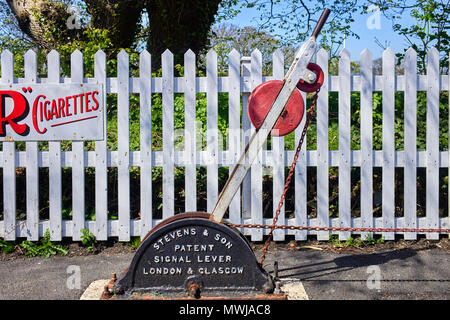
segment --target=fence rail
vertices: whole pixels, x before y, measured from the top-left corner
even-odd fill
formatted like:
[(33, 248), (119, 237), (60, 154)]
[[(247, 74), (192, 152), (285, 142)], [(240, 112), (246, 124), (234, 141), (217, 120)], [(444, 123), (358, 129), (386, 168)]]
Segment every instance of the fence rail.
[[(130, 77), (130, 56), (122, 50), (117, 57), (117, 77), (107, 77), (105, 52), (99, 51), (95, 54), (94, 78), (84, 78), (82, 53), (77, 50), (71, 55), (71, 77), (61, 77), (60, 72), (60, 58), (57, 51), (49, 52), (47, 59), (48, 78), (37, 78), (37, 55), (29, 50), (24, 57), (24, 78), (14, 78), (12, 52), (4, 51), (1, 55), (1, 84), (22, 83), (66, 83), (77, 82), (102, 84), (106, 94), (117, 94), (118, 133), (117, 150), (108, 150), (107, 140), (95, 142), (95, 151), (86, 151), (82, 141), (72, 141), (72, 151), (62, 151), (61, 142), (50, 142), (47, 152), (39, 150), (37, 142), (26, 142), (25, 151), (16, 151), (16, 142), (3, 142), (0, 158), (3, 180), (3, 218), (0, 222), (0, 236), (7, 240), (23, 237), (36, 242), (48, 228), (52, 240), (57, 241), (70, 236), (75, 242), (81, 239), (81, 229), (88, 228), (100, 241), (115, 236), (121, 241), (129, 241), (132, 236), (143, 236), (160, 221), (174, 215), (174, 167), (185, 167), (185, 212), (197, 210), (197, 191), (196, 168), (207, 167), (207, 210), (211, 211), (219, 195), (218, 167), (228, 167), (231, 172), (253, 129), (245, 110), (250, 92), (262, 82), (274, 79), (283, 79), (285, 63), (281, 50), (273, 54), (273, 76), (262, 76), (262, 54), (256, 49), (248, 60), (233, 49), (228, 58), (228, 76), (218, 76), (217, 54), (211, 50), (206, 56), (206, 76), (196, 76), (195, 55), (191, 50), (185, 53), (184, 77), (174, 77), (173, 55), (167, 50), (162, 56), (162, 77), (151, 77), (151, 55), (145, 51), (139, 55), (139, 77)], [(317, 117), (317, 150), (307, 150), (304, 144), (294, 175), (295, 200), (295, 216), (289, 219), (282, 210), (278, 224), (315, 227), (412, 228), (450, 228), (450, 218), (439, 213), (439, 168), (449, 168), (449, 151), (439, 149), (439, 94), (450, 89), (449, 75), (439, 75), (439, 52), (433, 48), (428, 53), (427, 74), (418, 74), (416, 51), (409, 49), (404, 58), (404, 75), (395, 75), (395, 55), (389, 48), (383, 53), (382, 75), (373, 74), (372, 54), (366, 49), (361, 53), (359, 74), (351, 74), (350, 53), (345, 49), (340, 55), (338, 75), (328, 75), (328, 53), (321, 48), (315, 59), (325, 73), (325, 82), (319, 94)], [(263, 167), (272, 167), (274, 212), (284, 186), (285, 168), (292, 161), (294, 150), (286, 150), (284, 137), (272, 137), (270, 150), (261, 151), (229, 208), (229, 221), (235, 224), (271, 224), (272, 218), (263, 217)], [(153, 93), (161, 93), (163, 106), (162, 117), (163, 150), (152, 150), (152, 98)], [(199, 91), (206, 93), (207, 115), (206, 148), (197, 148), (196, 125), (196, 95)], [(329, 92), (338, 92), (339, 114), (339, 150), (329, 150)], [(427, 91), (426, 150), (417, 150), (417, 91)], [(174, 97), (175, 93), (184, 93), (184, 147), (181, 151), (174, 147)], [(140, 151), (130, 150), (130, 94), (139, 94), (140, 118)], [(395, 92), (404, 92), (404, 150), (395, 150), (394, 123)], [(373, 150), (373, 94), (376, 90), (382, 92), (382, 150)], [(65, 166), (72, 168), (72, 220), (62, 220), (62, 170)], [(351, 92), (360, 92), (360, 150), (351, 150)], [(218, 124), (218, 95), (222, 92), (228, 93), (228, 134), (226, 151), (220, 147)], [(16, 220), (16, 169), (26, 167), (26, 220)], [(85, 169), (95, 167), (95, 220), (85, 220)], [(130, 219), (130, 167), (140, 167), (140, 219)], [(39, 218), (39, 169), (43, 167), (49, 167), (49, 220)], [(118, 169), (118, 219), (108, 219), (108, 170), (111, 166)], [(307, 167), (317, 167), (317, 216), (311, 219), (307, 214)], [(339, 217), (330, 217), (329, 167), (339, 167)], [(156, 199), (152, 199), (152, 171), (153, 167), (162, 167), (162, 218), (153, 218)], [(351, 167), (360, 167), (360, 217), (352, 217), (351, 197)], [(317, 235), (318, 240), (328, 240), (331, 232), (310, 230), (286, 230), (276, 229), (273, 240), (282, 241), (288, 233), (298, 240), (306, 240), (308, 235)], [(417, 168), (426, 168), (426, 216), (419, 217), (417, 212)], [(404, 168), (404, 204), (402, 217), (395, 217), (395, 168)], [(374, 217), (373, 167), (382, 167), (382, 217)], [(253, 241), (260, 241), (268, 231), (263, 229), (244, 229)], [(354, 233), (339, 230), (339, 239), (346, 239)], [(404, 233), (404, 239), (417, 239), (417, 233)], [(294, 133), (297, 143), (305, 120)], [(427, 239), (439, 239), (438, 233), (426, 233)], [(383, 233), (385, 240), (394, 239), (395, 233)]]

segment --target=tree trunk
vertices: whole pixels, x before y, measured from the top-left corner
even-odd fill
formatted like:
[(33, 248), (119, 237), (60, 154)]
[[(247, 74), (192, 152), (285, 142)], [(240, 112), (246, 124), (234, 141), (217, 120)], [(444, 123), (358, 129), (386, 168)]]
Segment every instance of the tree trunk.
[(189, 48), (197, 54), (207, 45), (208, 33), (213, 22), (221, 1), (217, 0), (203, 1), (205, 0), (193, 0), (189, 1), (177, 0), (149, 0), (146, 5), (149, 16), (150, 26), (150, 34), (148, 38), (147, 47), (152, 56), (152, 65), (158, 69), (160, 66), (160, 55), (168, 48), (174, 55), (175, 63), (183, 63), (183, 55)]
[[(175, 55), (175, 63), (182, 63), (184, 54), (189, 48), (198, 54), (206, 46), (209, 31), (219, 7), (220, 0), (84, 0), (87, 10), (91, 18), (90, 24), (95, 28), (108, 30), (112, 45), (115, 50), (126, 48), (136, 49), (136, 37), (140, 29), (140, 21), (143, 9), (147, 10), (149, 17), (149, 32), (147, 42), (147, 47), (153, 56), (152, 61), (153, 69), (160, 68), (160, 56), (167, 48)], [(68, 28), (68, 19), (74, 14), (68, 11), (68, 5), (60, 1), (42, 0), (6, 0), (18, 22), (20, 29), (32, 39), (37, 45), (49, 50), (68, 43), (75, 39), (84, 40), (82, 25), (76, 28)]]
[(87, 11), (91, 17), (91, 23), (94, 28), (105, 29), (109, 30), (111, 41), (114, 47), (118, 49), (123, 48), (132, 48), (135, 42), (137, 33), (139, 30), (139, 24), (141, 16), (141, 13), (144, 8), (145, 0), (84, 0), (87, 6)]
[(18, 22), (19, 28), (38, 45), (49, 50), (55, 48), (60, 40), (79, 34), (79, 30), (73, 29), (71, 30), (67, 28), (67, 21), (71, 14), (66, 10), (66, 6), (60, 3), (57, 3), (46, 0), (6, 0), (7, 3)]

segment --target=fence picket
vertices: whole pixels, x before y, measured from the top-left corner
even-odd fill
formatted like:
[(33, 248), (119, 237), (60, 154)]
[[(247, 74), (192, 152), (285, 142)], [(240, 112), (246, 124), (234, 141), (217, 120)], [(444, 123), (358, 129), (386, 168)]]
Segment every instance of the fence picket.
[[(283, 54), (279, 49), (273, 55), (273, 76), (262, 76), (262, 53), (256, 49), (250, 57), (243, 57), (234, 49), (229, 56), (229, 72), (227, 76), (218, 76), (217, 55), (213, 50), (207, 54), (207, 76), (196, 77), (196, 56), (190, 49), (185, 55), (184, 77), (174, 77), (173, 54), (167, 50), (162, 57), (162, 76), (153, 78), (151, 74), (151, 56), (146, 50), (140, 54), (139, 78), (130, 76), (129, 56), (125, 51), (119, 52), (117, 78), (106, 77), (106, 54), (100, 50), (95, 54), (94, 78), (85, 79), (83, 73), (83, 54), (77, 50), (71, 54), (71, 77), (61, 78), (59, 53), (53, 50), (47, 56), (48, 78), (37, 79), (37, 55), (31, 50), (24, 55), (24, 78), (13, 78), (13, 54), (6, 50), (1, 53), (1, 84), (26, 83), (99, 83), (104, 87), (103, 104), (106, 108), (107, 94), (118, 94), (118, 151), (107, 150), (106, 116), (103, 123), (105, 140), (95, 142), (95, 151), (84, 151), (84, 141), (72, 141), (72, 151), (62, 151), (60, 141), (49, 141), (49, 151), (39, 151), (37, 142), (26, 141), (26, 151), (16, 151), (16, 142), (5, 141), (0, 156), (3, 184), (3, 218), (0, 222), (0, 236), (7, 240), (23, 237), (36, 242), (49, 228), (52, 241), (60, 241), (64, 236), (80, 241), (82, 228), (93, 230), (98, 241), (118, 236), (120, 241), (129, 241), (131, 236), (144, 236), (160, 219), (153, 219), (152, 168), (160, 166), (163, 172), (163, 220), (175, 214), (174, 167), (186, 167), (185, 186), (185, 211), (197, 211), (197, 166), (207, 167), (207, 210), (211, 210), (218, 198), (218, 172), (220, 166), (233, 168), (254, 129), (247, 116), (247, 102), (250, 92), (263, 81), (283, 78), (284, 71)], [(449, 75), (439, 75), (439, 53), (434, 47), (428, 51), (427, 75), (417, 75), (417, 53), (411, 48), (406, 53), (404, 63), (405, 75), (395, 75), (395, 57), (390, 48), (383, 53), (382, 75), (373, 75), (372, 54), (366, 49), (360, 54), (360, 75), (351, 75), (349, 53), (345, 49), (341, 54), (338, 77), (328, 75), (328, 54), (323, 48), (317, 52), (317, 62), (324, 71), (325, 81), (319, 94), (317, 110), (317, 150), (307, 150), (305, 140), (295, 170), (295, 218), (287, 218), (283, 208), (277, 224), (305, 226), (448, 228), (448, 218), (439, 216), (440, 169), (450, 166), (449, 151), (439, 151), (440, 92), (450, 89)], [(285, 137), (272, 137), (272, 150), (261, 150), (229, 208), (229, 222), (236, 223), (270, 224), (272, 216), (263, 213), (263, 167), (273, 167), (273, 203), (269, 205), (274, 213), (284, 185), (286, 165), (292, 161), (293, 150), (284, 150)], [(140, 93), (140, 151), (129, 150), (129, 93)], [(152, 151), (152, 93), (161, 93), (163, 104), (163, 150)], [(327, 94), (332, 91), (339, 91), (339, 150), (329, 150), (328, 131), (329, 103)], [(185, 93), (184, 149), (174, 150), (174, 97), (175, 93)], [(196, 117), (196, 92), (205, 92), (207, 99), (207, 150), (199, 150)], [(361, 150), (351, 150), (351, 92), (361, 92)], [(417, 150), (417, 91), (427, 91), (426, 151)], [(130, 167), (141, 167), (140, 220), (130, 220)], [(95, 167), (95, 207), (96, 221), (85, 221), (85, 167)], [(373, 91), (382, 91), (382, 150), (373, 150)], [(404, 151), (395, 151), (395, 93), (404, 91)], [(72, 167), (72, 220), (62, 220), (62, 167)], [(108, 220), (108, 168), (118, 167), (118, 220)], [(339, 167), (339, 218), (329, 218), (329, 166)], [(41, 167), (49, 169), (49, 220), (39, 220), (39, 176)], [(229, 130), (226, 150), (222, 150), (218, 125), (220, 92), (228, 93)], [(351, 217), (351, 167), (361, 167), (361, 217)], [(308, 218), (307, 195), (307, 167), (317, 167), (317, 218)], [(26, 221), (17, 219), (16, 170), (26, 166)], [(373, 166), (382, 167), (382, 217), (373, 217)], [(404, 217), (395, 217), (395, 168), (404, 168)], [(426, 167), (426, 217), (417, 217), (417, 170)], [(274, 240), (281, 241), (289, 234), (297, 240), (305, 240), (309, 234), (316, 234), (319, 240), (328, 240), (329, 231), (284, 230), (279, 229), (274, 231)], [(260, 242), (267, 230), (246, 228), (243, 233)], [(305, 121), (305, 116), (295, 132), (295, 143), (299, 140)], [(403, 238), (413, 241), (421, 232), (406, 232)], [(352, 232), (332, 231), (345, 241)], [(439, 239), (439, 233), (426, 233), (427, 239)], [(394, 232), (382, 233), (386, 240), (394, 239)]]
[(169, 50), (165, 50), (162, 56), (162, 93), (163, 113), (162, 117), (163, 137), (163, 220), (174, 215), (174, 134), (174, 74), (173, 55)]
[[(50, 141), (49, 144), (49, 195), (50, 237), (51, 241), (62, 241), (62, 174), (61, 143), (60, 141)], [(48, 71), (48, 83), (60, 83), (60, 57), (58, 51), (53, 50), (47, 55)]]
[[(382, 102), (383, 107), (382, 122), (383, 129), (382, 134), (383, 162), (382, 177), (382, 205), (383, 227), (388, 228), (394, 228), (394, 222), (395, 200), (394, 198), (395, 192), (394, 188), (395, 184), (395, 171), (394, 162), (395, 158), (394, 137), (394, 129), (395, 91), (395, 57), (393, 51), (388, 48), (383, 53), (382, 58), (383, 60), (382, 65), (383, 79)], [(385, 240), (394, 240), (395, 234), (391, 232), (388, 233), (384, 232), (383, 236)]]
[[(373, 113), (372, 115), (373, 101), (372, 94), (373, 90), (372, 53), (366, 49), (360, 55), (361, 90), (361, 120), (360, 124), (361, 132), (361, 141), (360, 145), (361, 151), (361, 163), (360, 176), (361, 178), (360, 199), (362, 227), (373, 227), (373, 141), (372, 143), (373, 135)], [(365, 238), (369, 233), (362, 233), (361, 237)]]
[[(95, 141), (95, 206), (96, 220), (95, 224), (96, 232), (96, 239), (102, 241), (107, 240), (108, 236), (108, 166), (107, 137), (107, 118), (105, 115), (103, 124), (104, 128), (104, 140)], [(97, 83), (102, 84), (104, 89), (103, 102), (104, 108), (107, 108), (106, 100), (107, 102), (106, 87), (107, 80), (106, 67), (106, 54), (100, 50), (96, 52), (94, 59), (94, 75)]]
[[(285, 154), (284, 137), (271, 136), (272, 142), (273, 166), (273, 214), (274, 216), (284, 189), (285, 179)], [(273, 76), (275, 80), (284, 80), (284, 56), (282, 51), (279, 49), (273, 53)], [(273, 239), (276, 241), (283, 241), (285, 238), (285, 231), (281, 229), (276, 229), (273, 233)], [(285, 225), (285, 205), (283, 205), (280, 212), (277, 224), (281, 225)]]
[[(317, 62), (323, 71), (324, 73), (324, 82), (319, 93), (316, 112), (317, 116), (317, 217), (319, 225), (324, 226), (329, 226), (329, 183), (328, 134), (328, 54), (326, 50), (322, 48), (317, 52)], [(329, 233), (325, 231), (320, 231), (317, 236), (317, 240), (329, 240)]]
[(152, 103), (151, 99), (152, 95), (151, 76), (151, 56), (149, 52), (145, 50), (140, 55), (139, 83), (140, 89), (140, 163), (141, 168), (140, 183), (140, 190), (141, 208), (140, 213), (141, 227), (140, 234), (142, 240), (153, 227), (152, 210), (152, 124), (151, 113)]
[[(440, 92), (439, 69), (439, 52), (433, 46), (427, 53), (427, 90), (426, 143), (427, 164), (426, 175), (426, 211), (427, 223), (429, 228), (439, 228), (439, 152), (439, 98)], [(435, 233), (426, 233), (427, 239), (435, 240), (439, 239), (439, 234)]]
[(129, 55), (123, 50), (117, 55), (117, 64), (118, 92), (117, 96), (118, 106), (118, 132), (117, 136), (118, 144), (118, 205), (119, 235), (119, 241), (130, 241), (130, 183), (129, 160), (130, 156), (129, 151), (129, 95), (130, 91), (129, 86)]
[[(240, 131), (241, 123), (240, 119), (241, 109), (240, 67), (240, 55), (238, 51), (234, 49), (229, 53), (228, 85), (229, 83), (229, 111), (228, 115), (229, 119), (228, 150), (231, 159), (232, 159), (235, 164), (239, 159), (241, 147), (240, 142)], [(229, 209), (229, 218), (232, 223), (240, 223), (241, 217), (241, 190), (239, 189), (230, 204)], [(229, 169), (230, 175), (234, 167), (234, 166), (230, 164)]]
[[(404, 137), (405, 166), (404, 173), (404, 206), (405, 228), (416, 228), (417, 226), (417, 177), (417, 165), (416, 161), (417, 153), (417, 69), (417, 54), (414, 49), (410, 48), (406, 53), (404, 63), (405, 73), (404, 118), (404, 126), (405, 130)], [(417, 239), (417, 233), (405, 233), (404, 237), (408, 240), (413, 240)]]
[[(295, 225), (304, 226), (309, 226), (309, 220), (307, 216), (307, 171), (306, 167), (307, 159), (306, 160), (307, 152), (307, 137), (306, 135), (296, 164), (294, 173), (295, 195)], [(295, 130), (295, 146), (297, 146), (299, 142), (303, 128), (304, 128), (306, 120), (306, 114), (300, 124)], [(306, 230), (297, 230), (295, 233), (295, 240), (306, 240), (308, 234)], [(302, 98), (306, 103), (306, 94), (301, 91)], [(293, 161), (290, 158), (289, 161)]]
[[(351, 139), (350, 131), (351, 123), (351, 105), (350, 94), (351, 90), (350, 63), (350, 53), (345, 49), (340, 53), (339, 68), (339, 139), (339, 151), (340, 155), (339, 164), (339, 221), (341, 227), (351, 227), (351, 153), (351, 147), (350, 143)], [(350, 237), (351, 233), (346, 231), (341, 231), (339, 234), (339, 239), (344, 240)]]
[[(81, 230), (85, 228), (85, 180), (84, 157), (84, 141), (73, 141), (72, 144), (72, 218), (73, 224), (72, 239), (75, 241), (80, 241), (82, 234)], [(83, 83), (83, 55), (79, 50), (75, 50), (71, 56), (71, 83)]]
[(212, 212), (217, 201), (218, 197), (218, 138), (219, 140), (218, 131), (218, 87), (217, 64), (217, 53), (212, 49), (206, 54), (207, 72), (207, 133), (206, 132), (207, 140), (207, 157), (206, 162), (208, 163), (207, 168), (207, 212)]
[[(3, 141), (3, 158), (4, 162), (3, 167), (3, 191), (4, 213), (4, 228), (5, 240), (12, 241), (16, 239), (16, 153), (15, 151), (16, 147), (15, 142), (9, 141)], [(13, 55), (10, 51), (6, 50), (2, 52), (1, 59), (1, 82), (4, 84), (12, 84), (14, 80), (14, 60)]]
[(185, 103), (185, 130), (184, 143), (185, 157), (187, 161), (185, 168), (185, 212), (193, 212), (197, 211), (197, 187), (196, 164), (196, 94), (197, 90), (196, 85), (196, 56), (192, 50), (188, 50), (184, 56), (184, 81), (185, 89), (184, 93)]
[[(252, 125), (248, 115), (248, 111), (247, 109), (248, 103), (248, 99), (250, 95), (248, 92), (242, 92), (242, 127), (243, 135), (242, 133), (241, 154), (244, 150), (244, 148), (248, 143), (251, 136), (251, 129)], [(242, 192), (242, 218), (251, 218), (251, 178), (252, 172), (250, 169), (243, 181), (241, 188)], [(242, 77), (248, 81), (250, 77), (251, 73), (251, 57), (242, 57), (241, 59)], [(249, 84), (244, 82), (241, 86), (250, 86)]]
[[(37, 241), (39, 238), (39, 169), (38, 146), (37, 142), (32, 141), (30, 142), (26, 142), (26, 202), (27, 226), (27, 240), (32, 241)], [(37, 71), (37, 61), (35, 52), (29, 49), (24, 56), (25, 81), (28, 83), (36, 83)]]
[[(259, 224), (263, 224), (263, 214), (262, 191), (262, 176), (263, 172), (262, 167), (262, 152), (260, 150), (251, 167), (251, 215), (253, 223)], [(251, 55), (251, 88), (253, 89), (262, 83), (262, 53), (256, 48)], [(261, 229), (253, 229), (251, 237), (252, 241), (261, 241), (263, 237), (263, 233)], [(252, 135), (255, 130), (253, 124), (251, 129)]]

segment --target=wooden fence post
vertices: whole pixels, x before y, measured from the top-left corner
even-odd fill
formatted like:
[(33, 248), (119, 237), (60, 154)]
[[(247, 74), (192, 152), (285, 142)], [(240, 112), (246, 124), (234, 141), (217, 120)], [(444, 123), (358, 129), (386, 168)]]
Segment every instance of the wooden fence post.
[[(61, 145), (61, 141), (49, 141), (49, 184), (50, 220), (50, 239), (53, 241), (62, 241), (62, 170)], [(48, 83), (60, 83), (60, 57), (58, 51), (53, 50), (47, 55), (48, 71)]]
[[(26, 187), (27, 191), (26, 195), (27, 225), (27, 240), (32, 241), (38, 241), (39, 237), (39, 166), (38, 147), (38, 143), (34, 141), (26, 142)], [(30, 83), (37, 83), (37, 61), (35, 52), (29, 49), (24, 56), (25, 82)]]

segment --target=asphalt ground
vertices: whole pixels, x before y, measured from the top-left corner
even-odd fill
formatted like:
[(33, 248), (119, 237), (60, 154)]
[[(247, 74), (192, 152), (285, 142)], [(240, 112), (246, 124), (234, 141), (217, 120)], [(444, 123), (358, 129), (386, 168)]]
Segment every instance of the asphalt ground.
[[(408, 248), (381, 250), (370, 252), (357, 250), (350, 252), (340, 253), (299, 248), (294, 250), (282, 249), (272, 251), (267, 254), (264, 265), (265, 269), (273, 274), (274, 261), (278, 262), (279, 276), (284, 284), (301, 282), (309, 300), (450, 300), (450, 255), (447, 251), (435, 247), (431, 249), (423, 248)], [(101, 279), (110, 279), (113, 272), (119, 274), (129, 266), (134, 253), (121, 253), (113, 254), (100, 252), (99, 254), (80, 256), (54, 256), (50, 258), (37, 257), (33, 258), (21, 257), (0, 262), (0, 300), (79, 300), (83, 293), (93, 281)], [(255, 254), (259, 259), (260, 251), (255, 249)]]

